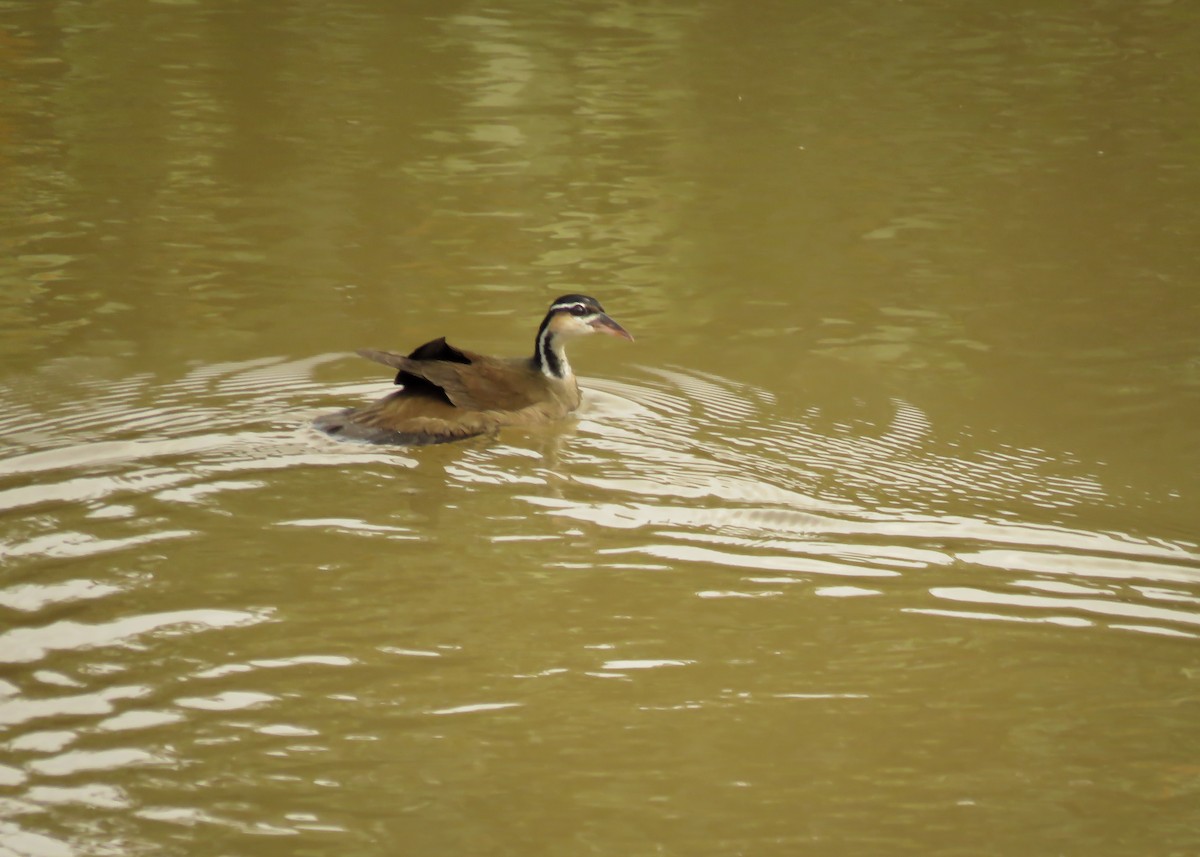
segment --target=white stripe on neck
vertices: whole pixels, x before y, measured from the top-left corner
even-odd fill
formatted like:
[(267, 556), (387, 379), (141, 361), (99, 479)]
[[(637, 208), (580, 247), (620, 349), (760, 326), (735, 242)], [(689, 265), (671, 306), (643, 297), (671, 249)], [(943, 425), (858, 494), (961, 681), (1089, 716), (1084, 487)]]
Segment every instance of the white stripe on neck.
[[(572, 376), (572, 370), (562, 346), (557, 341), (548, 325), (539, 336), (537, 344), (538, 357), (541, 370), (546, 376), (557, 379), (565, 379)], [(557, 374), (554, 369), (558, 369)]]

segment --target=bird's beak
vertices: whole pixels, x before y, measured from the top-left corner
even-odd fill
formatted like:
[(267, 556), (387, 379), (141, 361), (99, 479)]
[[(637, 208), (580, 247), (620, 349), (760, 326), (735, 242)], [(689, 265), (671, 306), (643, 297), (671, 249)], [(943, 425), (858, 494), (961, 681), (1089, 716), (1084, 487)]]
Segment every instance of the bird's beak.
[(589, 323), (594, 330), (599, 332), (633, 341), (634, 337), (618, 323), (609, 317), (607, 314), (601, 313)]

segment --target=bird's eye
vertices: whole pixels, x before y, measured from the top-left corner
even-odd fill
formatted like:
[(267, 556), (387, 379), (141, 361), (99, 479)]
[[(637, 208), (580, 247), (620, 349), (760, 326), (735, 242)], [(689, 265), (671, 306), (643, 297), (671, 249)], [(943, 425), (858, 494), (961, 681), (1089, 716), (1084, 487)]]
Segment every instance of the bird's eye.
[(570, 307), (570, 313), (575, 316), (581, 316), (586, 315), (589, 311), (587, 307), (581, 304), (575, 304)]

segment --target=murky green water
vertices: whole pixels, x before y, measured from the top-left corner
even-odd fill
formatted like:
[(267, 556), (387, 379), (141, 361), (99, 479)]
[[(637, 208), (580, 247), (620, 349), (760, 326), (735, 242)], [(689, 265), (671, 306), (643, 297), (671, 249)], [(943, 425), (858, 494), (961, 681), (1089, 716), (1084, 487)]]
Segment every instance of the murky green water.
[[(1200, 544), (1200, 299), (1197, 11), (1180, 2), (742, 4), (67, 2), (0, 3), (0, 854), (511, 855), (1191, 855), (1200, 850)], [(526, 353), (548, 301), (571, 291), (596, 295), (638, 342), (585, 341), (571, 352), (587, 398), (576, 421), (417, 451), (335, 443), (309, 429), (313, 415), (382, 395), (390, 377), (351, 353), (360, 346), (406, 349), (438, 335), (482, 352)]]

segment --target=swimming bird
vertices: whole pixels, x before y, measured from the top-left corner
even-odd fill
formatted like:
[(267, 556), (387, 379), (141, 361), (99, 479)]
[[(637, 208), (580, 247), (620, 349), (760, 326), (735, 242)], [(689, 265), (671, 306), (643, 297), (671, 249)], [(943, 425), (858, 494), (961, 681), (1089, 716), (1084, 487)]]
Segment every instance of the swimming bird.
[(492, 432), (503, 426), (530, 426), (564, 418), (581, 404), (581, 393), (564, 349), (568, 340), (599, 332), (633, 341), (632, 335), (606, 314), (596, 298), (570, 293), (554, 300), (538, 329), (532, 358), (494, 358), (459, 349), (447, 343), (444, 337), (425, 343), (406, 356), (392, 352), (366, 349), (356, 352), (366, 358), (398, 370), (394, 383), (402, 388), (366, 406), (317, 417), (315, 427), (334, 437), (384, 444), (424, 445), (454, 441)]

